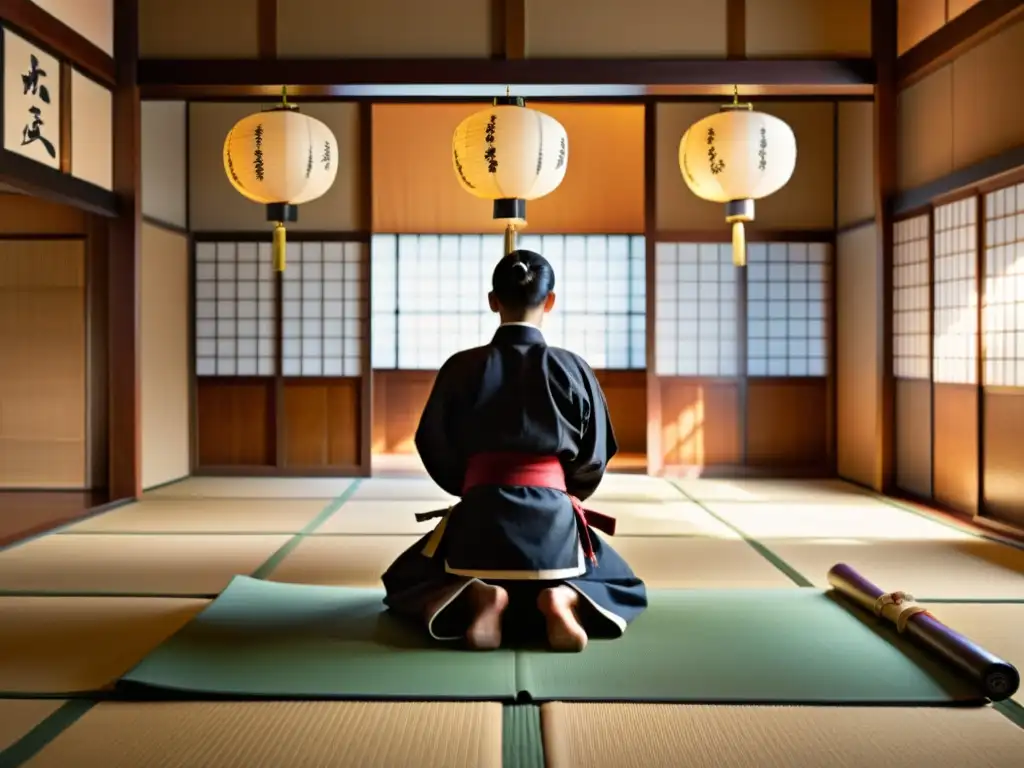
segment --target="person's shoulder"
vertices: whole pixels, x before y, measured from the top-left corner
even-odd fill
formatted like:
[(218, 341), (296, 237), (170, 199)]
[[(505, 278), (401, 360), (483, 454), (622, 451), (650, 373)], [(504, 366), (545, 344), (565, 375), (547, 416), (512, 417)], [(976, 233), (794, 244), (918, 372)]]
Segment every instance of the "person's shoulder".
[(487, 354), (488, 347), (484, 345), (458, 351), (451, 355), (441, 366), (441, 370), (459, 369), (467, 365), (479, 360)]
[(588, 377), (593, 377), (593, 372), (591, 368), (584, 358), (571, 350), (554, 346), (548, 346), (547, 348), (549, 355), (559, 362), (562, 366)]

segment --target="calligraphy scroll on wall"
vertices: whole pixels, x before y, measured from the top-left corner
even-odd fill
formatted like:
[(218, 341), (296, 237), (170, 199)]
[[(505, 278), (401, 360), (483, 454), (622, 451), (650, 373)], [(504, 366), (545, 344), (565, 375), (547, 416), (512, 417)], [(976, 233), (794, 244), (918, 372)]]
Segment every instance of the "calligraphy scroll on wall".
[(55, 169), (60, 169), (61, 147), (60, 63), (58, 59), (8, 29), (3, 29), (3, 148)]

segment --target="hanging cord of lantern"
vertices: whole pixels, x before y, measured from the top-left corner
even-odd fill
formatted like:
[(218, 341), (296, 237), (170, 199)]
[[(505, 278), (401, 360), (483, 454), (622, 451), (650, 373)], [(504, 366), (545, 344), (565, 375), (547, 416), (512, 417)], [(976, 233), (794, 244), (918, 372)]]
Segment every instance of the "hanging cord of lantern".
[[(274, 224), (272, 239), (272, 253), (274, 269), (277, 272), (285, 272), (287, 255), (285, 221), (293, 221), (297, 218), (295, 214), (295, 207), (285, 203), (275, 203), (267, 206), (268, 217)], [(268, 111), (298, 111), (298, 106), (288, 102), (287, 91), (287, 85), (281, 85), (281, 100), (279, 104), (273, 107)]]
[(739, 96), (738, 85), (733, 85), (733, 101), (729, 104), (721, 105), (720, 111), (727, 111), (742, 110), (753, 111), (753, 104), (750, 102), (739, 102)]
[[(517, 249), (517, 223), (525, 220), (525, 201), (515, 198), (499, 199), (493, 203), (493, 219), (506, 219), (506, 226), (504, 234), (504, 253), (509, 254)], [(525, 99), (521, 97), (512, 97), (510, 93), (510, 86), (506, 85), (505, 97), (494, 97), (493, 106), (513, 106), (525, 108)]]

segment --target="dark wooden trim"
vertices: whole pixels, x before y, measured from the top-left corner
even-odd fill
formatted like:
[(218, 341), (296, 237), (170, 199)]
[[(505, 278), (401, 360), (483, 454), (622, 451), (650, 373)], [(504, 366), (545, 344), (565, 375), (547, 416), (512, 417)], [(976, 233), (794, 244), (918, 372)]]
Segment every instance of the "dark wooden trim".
[[(311, 231), (289, 230), (287, 236), (289, 242), (360, 242), (369, 243), (371, 235), (370, 231), (352, 231), (348, 232), (330, 231)], [(268, 222), (268, 228), (264, 231), (193, 231), (193, 236), (197, 242), (234, 242), (239, 243), (270, 242), (272, 238), (272, 228)]]
[(740, 464), (747, 465), (749, 449), (749, 392), (751, 378), (748, 374), (749, 344), (748, 296), (749, 292), (748, 269), (745, 267), (738, 270), (736, 286), (737, 348), (737, 365), (735, 381), (737, 389), (737, 414), (736, 419), (738, 455)]
[[(833, 159), (833, 225), (836, 229), (829, 252), (828, 263), (828, 277), (826, 315), (827, 329), (826, 353), (827, 372), (826, 399), (828, 411), (826, 417), (826, 446), (829, 468), (838, 475), (838, 411), (839, 407), (838, 390), (838, 314), (837, 310), (838, 294), (838, 237), (847, 229), (839, 227), (840, 151), (839, 139), (840, 129), (840, 107), (837, 102), (833, 107), (832, 141)], [(853, 222), (853, 224), (865, 225), (864, 222)], [(871, 217), (870, 224), (875, 221)]]
[(503, 31), (504, 35), (504, 59), (509, 60), (517, 60), (526, 58), (526, 0), (501, 0), (500, 4), (503, 5), (504, 19)]
[(951, 20), (899, 57), (897, 64), (897, 79), (900, 90), (910, 86), (1000, 31), (1024, 16), (1024, 4), (1019, 0), (979, 0), (975, 4)]
[(197, 467), (193, 474), (197, 476), (216, 477), (337, 477), (342, 478), (366, 476), (361, 467), (352, 465), (341, 465), (333, 467), (314, 466), (308, 467), (293, 466), (281, 467), (270, 465), (234, 465), (230, 466), (203, 466)]
[(109, 447), (109, 491), (111, 499), (137, 498), (141, 495), (140, 362), (139, 309), (142, 210), (141, 205), (141, 105), (135, 80), (138, 45), (138, 0), (119, 0), (115, 5), (115, 45), (117, 84), (113, 93), (113, 179), (120, 214), (110, 222), (109, 268)]
[(189, 306), (188, 310), (189, 326), (189, 337), (188, 341), (189, 359), (188, 364), (189, 388), (189, 470), (192, 474), (198, 466), (199, 448), (198, 397), (198, 377), (196, 367), (197, 346), (196, 289), (196, 242), (190, 235), (188, 247), (189, 261), (189, 284), (188, 288)]
[(957, 193), (964, 197), (979, 191), (982, 186), (986, 188), (1000, 186), (999, 177), (1020, 173), (1024, 165), (1024, 144), (926, 184), (900, 193), (895, 200), (894, 207), (895, 213), (901, 216), (930, 205), (935, 200), (947, 198)]
[(522, 83), (537, 85), (720, 85), (725, 82), (740, 85), (862, 86), (875, 83), (875, 67), (870, 59), (814, 60), (790, 59), (734, 60), (712, 59), (430, 59), (289, 59), (192, 60), (182, 59), (144, 59), (139, 62), (139, 86), (192, 86), (192, 94), (202, 94), (204, 89), (232, 86), (260, 87), (269, 94), (275, 88), (267, 84), (286, 83), (296, 86), (327, 86), (337, 89), (334, 95), (344, 95), (343, 86), (427, 84), (432, 85), (468, 85)]
[(189, 234), (188, 228), (167, 222), (159, 218), (147, 215), (142, 215), (142, 222), (176, 234), (187, 235)]
[(258, 0), (257, 10), (258, 54), (260, 59), (275, 59), (277, 55), (278, 9), (278, 0)]
[[(565, 86), (565, 94), (553, 95), (526, 96), (531, 103), (629, 104), (668, 103), (703, 103), (719, 105), (724, 101), (722, 95), (703, 92), (701, 87), (680, 87), (677, 92), (667, 92), (663, 89), (636, 86), (637, 93), (621, 93), (621, 86), (604, 86), (608, 93), (591, 90), (591, 95), (579, 96), (572, 86)], [(396, 95), (392, 87), (383, 95), (362, 92), (351, 94), (330, 86), (303, 86), (289, 89), (288, 100), (299, 104), (328, 102), (390, 104), (463, 104), (480, 100), (479, 95), (421, 95), (422, 86), (417, 86), (418, 92), (405, 95)], [(227, 100), (242, 103), (265, 104), (274, 97), (266, 86), (197, 86), (153, 85), (142, 88), (142, 100), (162, 100), (202, 102), (221, 102)], [(800, 86), (782, 86), (758, 98), (758, 104), (774, 101), (807, 103), (840, 102), (873, 102), (872, 86), (855, 89), (841, 89), (819, 93), (791, 92)]]
[(928, 233), (928, 249), (927, 268), (928, 290), (928, 316), (927, 320), (928, 338), (928, 357), (929, 407), (929, 489), (934, 497), (935, 477), (935, 389), (934, 370), (935, 366), (934, 355), (935, 308), (934, 291), (934, 259), (935, 249), (934, 210), (930, 207), (926, 210)]
[(818, 389), (827, 376), (756, 376), (743, 374), (743, 377), (752, 383), (770, 385), (778, 384), (795, 385), (804, 385)]
[(113, 58), (83, 36), (52, 16), (30, 0), (0, 0), (0, 18), (17, 33), (52, 50), (61, 58), (69, 61), (109, 87), (115, 84), (115, 67)]
[[(875, 216), (870, 217), (848, 223), (838, 227), (835, 231), (835, 235), (838, 236), (860, 229), (864, 227), (874, 225), (876, 222)], [(838, 214), (836, 213), (836, 218), (838, 218)]]
[[(1024, 544), (1024, 531), (1010, 525), (988, 518), (967, 516), (961, 511), (933, 498), (928, 498), (900, 489), (889, 495), (894, 499), (920, 507), (920, 512), (940, 520), (945, 520), (985, 537), (991, 536), (997, 539), (1002, 538), (1016, 546)], [(854, 485), (861, 485), (850, 481)]]
[(977, 472), (977, 496), (974, 517), (983, 517), (985, 513), (985, 403), (984, 380), (984, 303), (986, 230), (984, 196), (979, 195), (975, 198), (976, 214), (976, 237), (975, 242), (976, 254), (976, 334), (975, 338), (976, 352), (976, 382), (977, 456), (976, 460)]
[[(360, 353), (360, 372), (361, 376), (359, 438), (359, 462), (363, 475), (369, 477), (372, 471), (373, 422), (373, 401), (372, 338), (373, 327), (371, 305), (371, 265), (372, 255), (370, 247), (367, 243), (363, 248), (361, 284), (366, 293), (363, 303), (363, 329)], [(372, 135), (373, 107), (368, 103), (359, 105), (360, 176), (359, 183), (361, 206), (361, 216), (365, 226), (372, 229), (373, 211)]]
[(60, 65), (60, 91), (59, 95), (60, 113), (60, 158), (60, 172), (69, 175), (72, 171), (72, 143), (73, 139), (72, 124), (72, 66), (68, 63), (62, 61)]
[(275, 292), (274, 296), (275, 312), (275, 363), (273, 381), (273, 395), (270, 418), (274, 431), (274, 440), (272, 461), (279, 472), (285, 468), (286, 457), (284, 449), (287, 433), (285, 410), (285, 379), (283, 371), (283, 346), (284, 342), (283, 325), (284, 321), (283, 312), (283, 273), (274, 273)]
[(893, 489), (895, 448), (895, 385), (892, 367), (893, 347), (893, 201), (897, 188), (896, 170), (898, 160), (897, 133), (897, 85), (896, 81), (897, 39), (897, 4), (889, 0), (872, 0), (872, 48), (877, 74), (873, 122), (874, 138), (873, 166), (875, 179), (874, 200), (876, 227), (876, 260), (881, 290), (878, 348), (879, 352), (879, 410), (876, 416), (877, 454), (879, 463), (880, 491), (887, 493)]
[(656, 180), (658, 171), (657, 152), (657, 105), (649, 104), (644, 107), (644, 191), (645, 257), (645, 350), (647, 415), (646, 446), (647, 472), (653, 475), (660, 475), (663, 469), (661, 387), (656, 364), (657, 283), (656, 264), (657, 189)]
[(0, 149), (0, 183), (18, 189), (23, 193), (80, 209), (87, 212), (109, 217), (117, 215), (118, 201), (114, 193), (8, 150)]
[(746, 0), (727, 0), (726, 9), (727, 53), (727, 59), (741, 60), (746, 58)]
[(671, 478), (690, 478), (735, 480), (736, 479), (827, 479), (835, 477), (826, 466), (769, 466), (726, 464), (719, 464), (702, 466), (673, 464), (664, 466), (663, 476)]
[[(59, 241), (86, 240), (88, 236), (88, 231), (77, 233), (5, 233), (0, 234), (0, 242), (5, 241)], [(54, 489), (39, 489), (42, 490), (51, 491)]]
[[(747, 229), (747, 243), (831, 243), (836, 235), (833, 229), (783, 230), (765, 230)], [(652, 238), (657, 242), (716, 243), (731, 243), (731, 235), (727, 225), (723, 223), (722, 230), (660, 230), (653, 233)]]
[(87, 220), (86, 251), (86, 366), (87, 415), (86, 424), (88, 477), (90, 486), (95, 489), (106, 489), (109, 482), (109, 335), (108, 331), (109, 287), (108, 261), (109, 247), (109, 221), (105, 218), (89, 213)]

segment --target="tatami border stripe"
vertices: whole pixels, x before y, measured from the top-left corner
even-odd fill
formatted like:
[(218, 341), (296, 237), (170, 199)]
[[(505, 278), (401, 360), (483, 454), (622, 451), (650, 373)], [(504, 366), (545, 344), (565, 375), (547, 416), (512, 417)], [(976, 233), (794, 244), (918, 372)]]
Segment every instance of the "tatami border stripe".
[(1024, 729), (1024, 706), (1012, 700), (1007, 700), (993, 704), (993, 708), (1020, 728)]
[(28, 762), (88, 712), (98, 702), (82, 699), (73, 699), (66, 702), (54, 712), (43, 720), (10, 747), (0, 753), (0, 768), (16, 768)]
[(724, 525), (741, 537), (743, 541), (777, 569), (785, 575), (799, 587), (814, 587), (815, 585), (802, 574), (770, 549), (727, 520), (715, 513), (702, 502), (688, 493), (678, 484), (672, 480), (666, 480), (673, 487), (685, 498), (698, 506), (706, 513), (717, 521)]
[(503, 705), (502, 712), (502, 768), (545, 768), (546, 763), (542, 737), (540, 707), (532, 704)]
[(295, 550), (306, 536), (311, 534), (325, 523), (351, 498), (362, 483), (362, 478), (355, 478), (350, 485), (299, 532), (277, 550), (260, 566), (252, 572), (251, 577), (259, 579), (266, 579), (280, 564), (285, 558)]

